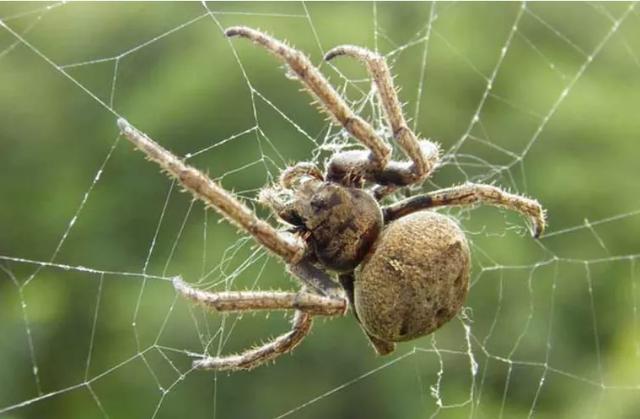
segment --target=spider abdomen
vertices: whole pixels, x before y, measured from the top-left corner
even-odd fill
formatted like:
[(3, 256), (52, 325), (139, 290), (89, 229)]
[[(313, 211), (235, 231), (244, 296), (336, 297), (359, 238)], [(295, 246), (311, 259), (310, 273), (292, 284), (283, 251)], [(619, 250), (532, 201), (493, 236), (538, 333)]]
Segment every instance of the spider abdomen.
[(356, 312), (365, 329), (372, 335), (384, 340), (393, 342), (410, 340), (433, 332), (452, 318), (460, 311), (467, 294), (469, 278), (470, 256), (466, 237), (458, 225), (449, 217), (430, 211), (421, 211), (396, 220), (384, 229), (370, 254), (355, 272), (354, 299)]

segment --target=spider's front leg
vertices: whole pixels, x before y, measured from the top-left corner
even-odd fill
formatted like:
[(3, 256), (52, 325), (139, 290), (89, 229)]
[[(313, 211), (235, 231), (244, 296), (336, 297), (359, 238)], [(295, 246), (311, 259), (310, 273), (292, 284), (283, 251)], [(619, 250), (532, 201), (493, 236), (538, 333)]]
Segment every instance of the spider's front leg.
[(482, 184), (468, 183), (461, 185), (439, 190), (426, 194), (409, 198), (383, 208), (384, 219), (386, 223), (414, 212), (429, 208), (441, 206), (451, 206), (472, 205), (478, 203), (484, 203), (509, 209), (530, 217), (533, 225), (533, 236), (537, 238), (543, 233), (546, 225), (544, 209), (536, 200), (509, 193), (495, 186)]
[(381, 168), (386, 166), (391, 154), (391, 148), (375, 131), (371, 125), (355, 114), (345, 101), (335, 90), (321, 73), (303, 53), (268, 35), (252, 28), (236, 26), (225, 29), (225, 35), (229, 37), (239, 36), (250, 40), (266, 49), (284, 62), (303, 84), (312, 95), (318, 100), (322, 107), (335, 121), (339, 123), (353, 136), (369, 149), (371, 153), (365, 153), (367, 166), (373, 168)]
[(304, 257), (307, 247), (301, 238), (277, 230), (266, 222), (260, 219), (245, 205), (223, 188), (200, 171), (186, 164), (179, 158), (164, 148), (135, 128), (124, 119), (120, 118), (117, 123), (123, 135), (139, 149), (145, 153), (149, 159), (157, 163), (169, 176), (174, 178), (196, 198), (215, 209), (232, 223), (238, 226), (251, 235), (262, 245), (289, 263), (297, 263)]
[[(411, 162), (391, 162), (381, 170), (373, 174), (373, 181), (381, 185), (404, 186), (424, 180), (435, 168), (439, 160), (439, 150), (436, 144), (428, 140), (419, 140), (413, 131), (409, 127), (404, 116), (401, 104), (398, 98), (391, 74), (385, 59), (380, 55), (361, 47), (350, 45), (334, 47), (325, 56), (325, 60), (329, 61), (336, 57), (345, 55), (356, 59), (366, 64), (369, 73), (376, 86), (376, 90), (394, 139), (399, 145)], [(357, 167), (363, 158), (354, 154), (349, 156), (337, 156), (332, 161), (333, 171), (338, 172), (346, 171), (351, 167)], [(384, 195), (393, 189), (377, 189), (376, 194)]]

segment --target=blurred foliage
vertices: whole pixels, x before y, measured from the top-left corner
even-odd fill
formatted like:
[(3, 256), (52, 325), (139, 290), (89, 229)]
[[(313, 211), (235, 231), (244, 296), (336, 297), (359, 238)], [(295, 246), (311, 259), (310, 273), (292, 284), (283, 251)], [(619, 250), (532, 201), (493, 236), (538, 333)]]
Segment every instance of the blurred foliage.
[[(169, 281), (116, 274), (103, 275), (0, 260), (0, 409), (44, 396), (5, 413), (5, 417), (140, 417), (270, 418), (300, 407), (290, 418), (425, 417), (438, 410), (435, 393), (448, 408), (439, 411), (439, 417), (583, 417), (637, 417), (640, 410), (640, 332), (636, 321), (640, 297), (640, 274), (636, 266), (639, 196), (640, 15), (634, 9), (609, 39), (608, 33), (630, 5), (622, 3), (482, 3), (209, 3), (210, 16), (200, 3), (79, 3), (56, 5), (44, 13), (23, 13), (47, 6), (34, 3), (2, 3), (0, 19), (29, 42), (31, 49), (0, 27), (0, 255), (48, 262), (87, 191), (89, 197), (54, 262), (106, 271), (142, 273), (165, 277), (178, 274), (195, 283), (208, 271), (207, 284), (225, 282), (235, 288), (295, 288), (280, 264), (251, 248), (252, 243), (173, 187), (168, 179), (117, 136), (114, 111), (181, 156), (221, 144), (189, 160), (249, 200), (287, 164), (312, 158), (329, 127), (296, 82), (285, 78), (280, 63), (247, 42), (225, 40), (221, 28), (237, 24), (261, 28), (309, 53), (319, 65), (324, 50), (342, 43), (359, 44), (388, 54), (407, 112), (422, 135), (438, 140), (450, 154), (425, 190), (471, 180), (492, 182), (539, 199), (548, 210), (551, 234), (537, 243), (528, 237), (518, 216), (493, 208), (454, 211), (473, 242), (474, 270), (467, 314), (477, 375), (473, 375), (462, 321), (453, 321), (433, 336), (402, 345), (390, 358), (376, 358), (352, 318), (317, 320), (314, 333), (291, 355), (249, 373), (220, 374), (188, 372), (190, 359), (183, 351), (203, 352), (203, 343), (225, 324), (223, 352), (238, 350), (287, 329), (282, 315), (227, 317), (205, 313), (176, 298)], [(341, 60), (320, 68), (354, 102), (370, 89), (362, 67)], [(38, 369), (36, 384), (25, 326), (26, 315)], [(500, 53), (515, 22), (518, 27), (499, 66)], [(622, 214), (619, 220), (591, 226), (588, 222)], [(116, 141), (98, 183), (92, 180)], [(435, 18), (428, 41), (424, 42), (430, 16)], [(470, 124), (480, 103), (479, 122)], [(249, 130), (226, 143), (223, 139)]]

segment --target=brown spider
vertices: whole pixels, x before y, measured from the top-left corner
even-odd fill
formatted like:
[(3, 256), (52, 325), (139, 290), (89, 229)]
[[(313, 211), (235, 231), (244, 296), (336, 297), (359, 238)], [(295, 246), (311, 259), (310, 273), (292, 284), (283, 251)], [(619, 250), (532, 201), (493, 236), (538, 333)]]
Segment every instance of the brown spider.
[(545, 228), (544, 210), (535, 200), (508, 193), (494, 186), (469, 183), (409, 198), (382, 208), (377, 201), (399, 188), (424, 181), (433, 171), (439, 160), (438, 146), (429, 140), (419, 140), (407, 125), (384, 57), (355, 46), (338, 46), (325, 54), (326, 61), (344, 54), (365, 63), (374, 82), (393, 137), (410, 161), (390, 161), (391, 148), (368, 123), (355, 114), (304, 54), (256, 30), (245, 27), (231, 27), (224, 32), (227, 37), (242, 36), (265, 48), (286, 64), (331, 117), (369, 150), (338, 152), (329, 161), (324, 174), (314, 163), (303, 162), (283, 170), (278, 185), (261, 191), (260, 198), (290, 229), (283, 231), (258, 218), (247, 206), (200, 171), (188, 165), (122, 119), (117, 122), (123, 134), (185, 188), (243, 230), (285, 262), (289, 272), (303, 284), (299, 292), (249, 291), (211, 293), (193, 288), (178, 278), (174, 279), (175, 289), (185, 297), (219, 311), (274, 310), (295, 310), (292, 330), (262, 345), (239, 354), (220, 357), (205, 357), (194, 362), (194, 367), (204, 369), (251, 369), (294, 349), (309, 332), (314, 315), (334, 316), (344, 315), (349, 305), (378, 354), (384, 355), (394, 351), (395, 342), (405, 341), (429, 334), (451, 319), (460, 311), (468, 290), (470, 255), (466, 237), (456, 222), (449, 217), (427, 209), (441, 206), (468, 205), (482, 202), (514, 210), (532, 218), (534, 236), (538, 237)]

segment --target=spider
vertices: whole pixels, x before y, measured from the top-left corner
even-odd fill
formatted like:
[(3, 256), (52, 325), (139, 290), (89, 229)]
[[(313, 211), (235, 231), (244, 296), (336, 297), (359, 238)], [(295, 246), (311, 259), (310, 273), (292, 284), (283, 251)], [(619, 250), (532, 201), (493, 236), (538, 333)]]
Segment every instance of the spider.
[(284, 226), (277, 228), (257, 217), (251, 209), (200, 171), (188, 165), (121, 118), (117, 121), (122, 134), (195, 197), (214, 209), (282, 260), (290, 274), (303, 284), (298, 292), (266, 291), (244, 291), (208, 292), (192, 287), (177, 276), (173, 281), (176, 292), (193, 301), (222, 312), (260, 310), (294, 310), (292, 330), (262, 345), (234, 355), (204, 357), (194, 361), (194, 368), (222, 370), (250, 369), (291, 351), (309, 334), (314, 316), (344, 316), (350, 307), (377, 354), (391, 354), (397, 343), (428, 335), (452, 319), (461, 309), (468, 291), (471, 254), (465, 235), (454, 219), (431, 210), (436, 207), (469, 205), (484, 203), (516, 211), (531, 218), (534, 237), (539, 237), (545, 226), (545, 214), (538, 201), (509, 193), (491, 185), (468, 183), (408, 198), (386, 206), (379, 204), (383, 198), (401, 188), (423, 182), (439, 163), (439, 147), (429, 140), (419, 139), (406, 123), (386, 60), (378, 54), (357, 46), (345, 45), (330, 50), (324, 58), (330, 60), (339, 56), (351, 57), (365, 64), (374, 84), (393, 138), (409, 160), (391, 161), (391, 148), (369, 123), (357, 116), (304, 54), (261, 32), (247, 27), (230, 27), (224, 32), (227, 37), (243, 37), (266, 49), (285, 63), (326, 112), (366, 149), (336, 152), (328, 161), (324, 172), (312, 162), (299, 162), (281, 173), (278, 184), (261, 190), (259, 198), (277, 217)]

